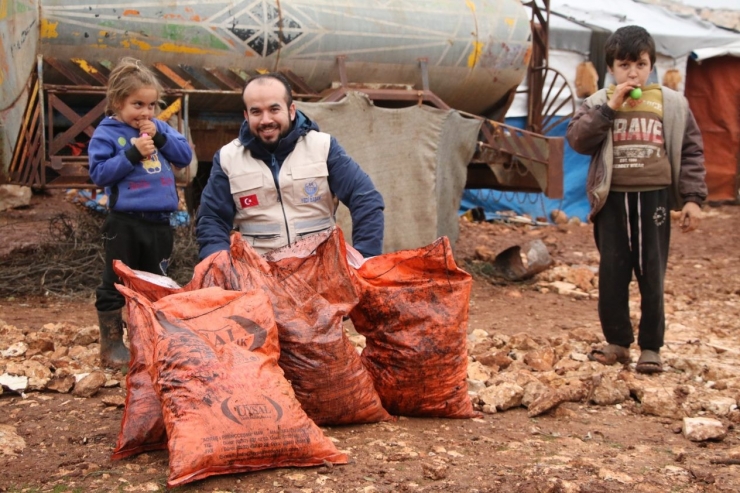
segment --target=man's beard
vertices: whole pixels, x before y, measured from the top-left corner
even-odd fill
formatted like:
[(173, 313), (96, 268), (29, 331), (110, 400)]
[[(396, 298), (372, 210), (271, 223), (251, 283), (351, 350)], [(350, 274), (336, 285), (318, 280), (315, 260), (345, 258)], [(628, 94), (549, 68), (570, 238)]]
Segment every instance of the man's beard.
[(264, 148), (271, 152), (275, 150), (282, 139), (287, 136), (291, 129), (290, 125), (282, 129), (275, 140), (271, 142), (266, 141), (261, 137), (260, 132), (265, 129), (269, 129), (278, 125), (276, 124), (269, 124), (271, 125), (262, 126), (258, 127), (257, 137), (260, 142)]

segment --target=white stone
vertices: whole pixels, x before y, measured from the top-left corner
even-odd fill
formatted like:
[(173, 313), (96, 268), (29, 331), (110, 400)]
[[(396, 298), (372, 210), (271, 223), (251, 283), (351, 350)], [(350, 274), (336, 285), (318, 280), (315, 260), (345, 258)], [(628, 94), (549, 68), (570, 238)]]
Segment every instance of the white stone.
[(715, 419), (702, 417), (692, 418), (683, 418), (683, 433), (686, 438), (692, 441), (721, 440), (726, 436), (727, 431), (721, 422)]

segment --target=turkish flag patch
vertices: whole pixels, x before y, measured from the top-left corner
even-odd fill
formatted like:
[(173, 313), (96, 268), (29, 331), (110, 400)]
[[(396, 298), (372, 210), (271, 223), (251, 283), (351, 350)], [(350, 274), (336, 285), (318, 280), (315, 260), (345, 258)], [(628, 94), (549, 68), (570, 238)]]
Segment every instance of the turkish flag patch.
[(239, 198), (239, 201), (242, 209), (243, 209), (259, 205), (259, 202), (256, 194), (244, 196)]

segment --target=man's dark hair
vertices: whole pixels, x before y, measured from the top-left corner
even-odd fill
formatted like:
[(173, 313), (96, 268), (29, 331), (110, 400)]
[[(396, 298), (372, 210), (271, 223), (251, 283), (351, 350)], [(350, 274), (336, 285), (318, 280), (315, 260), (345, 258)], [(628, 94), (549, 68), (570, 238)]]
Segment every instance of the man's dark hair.
[(647, 52), (649, 56), (652, 68), (655, 64), (656, 56), (655, 43), (653, 38), (644, 28), (634, 25), (630, 25), (618, 29), (610, 35), (605, 44), (605, 56), (607, 65), (612, 68), (615, 60), (619, 60), (638, 61), (642, 52)]
[(251, 77), (246, 81), (242, 90), (242, 100), (246, 110), (248, 110), (244, 101), (243, 96), (246, 89), (252, 82), (259, 81), (263, 81), (267, 79), (273, 79), (282, 83), (285, 88), (286, 94), (286, 98), (285, 98), (287, 107), (289, 108), (293, 101), (292, 94), (292, 89), (288, 80), (281, 74), (277, 72), (273, 72), (271, 73), (259, 74)]

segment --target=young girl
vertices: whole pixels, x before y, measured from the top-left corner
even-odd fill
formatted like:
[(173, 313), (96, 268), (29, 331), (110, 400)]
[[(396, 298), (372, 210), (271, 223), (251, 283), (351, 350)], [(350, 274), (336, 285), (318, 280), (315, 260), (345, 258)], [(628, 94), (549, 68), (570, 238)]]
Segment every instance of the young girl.
[(165, 275), (173, 245), (173, 236), (169, 221), (171, 213), (177, 210), (178, 198), (172, 166), (182, 168), (191, 163), (192, 151), (185, 137), (163, 122), (155, 119), (162, 88), (153, 72), (136, 60), (128, 57), (122, 59), (110, 74), (108, 82), (106, 116), (96, 129), (89, 144), (89, 170), (92, 181), (99, 187), (104, 187), (108, 198), (109, 213), (103, 227), (105, 254), (105, 265), (101, 284), (96, 291), (96, 307), (99, 317), (101, 366), (117, 369), (129, 363), (129, 352), (123, 342), (122, 308), (126, 303), (113, 284), (119, 281), (112, 267), (113, 260), (118, 259), (134, 269)]

